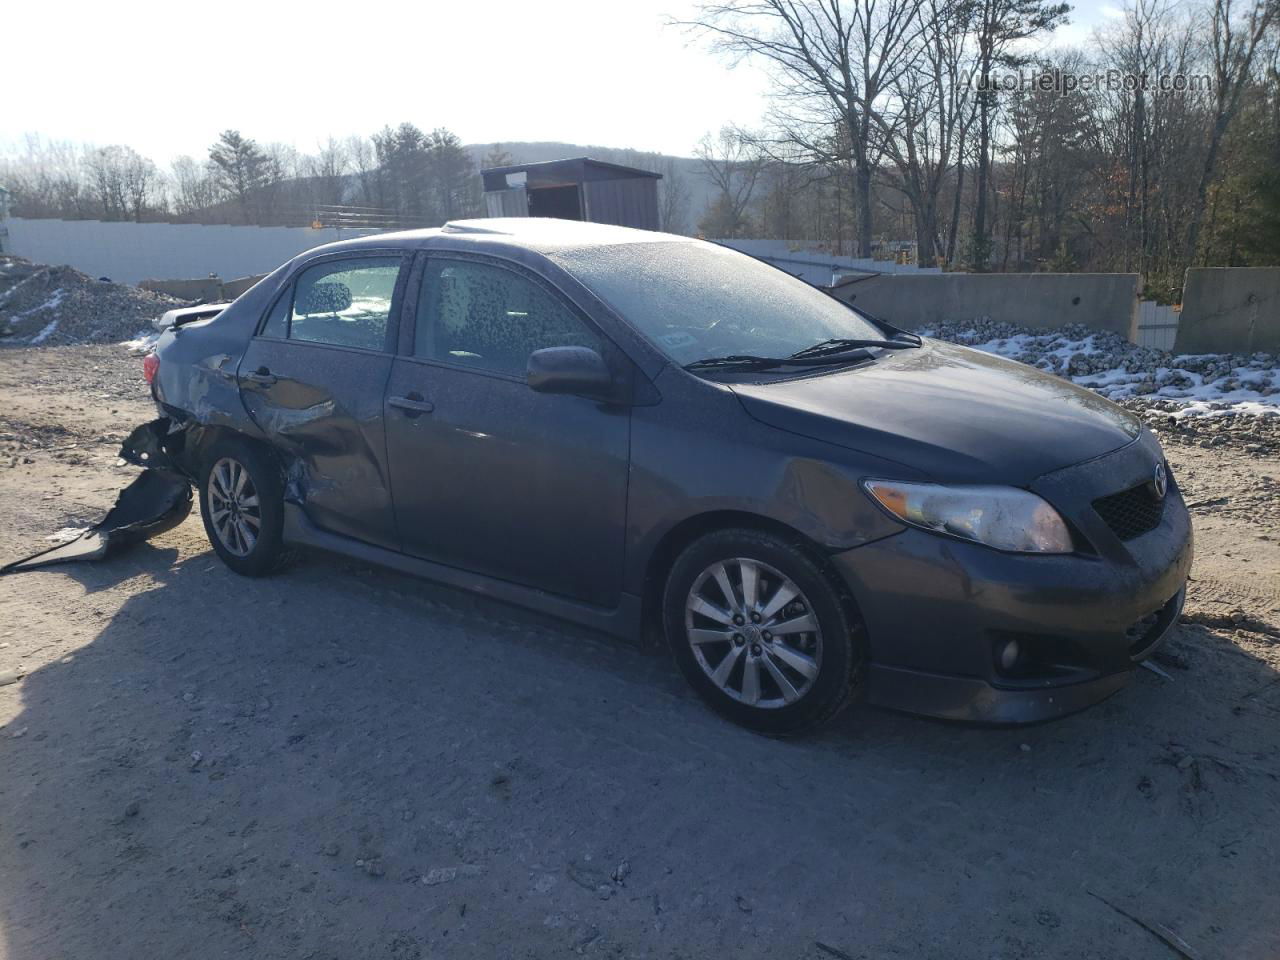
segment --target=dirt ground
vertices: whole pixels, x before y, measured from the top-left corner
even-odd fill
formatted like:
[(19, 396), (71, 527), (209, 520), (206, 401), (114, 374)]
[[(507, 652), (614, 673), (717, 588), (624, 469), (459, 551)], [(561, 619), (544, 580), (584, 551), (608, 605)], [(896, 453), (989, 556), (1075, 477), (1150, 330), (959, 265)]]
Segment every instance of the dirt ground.
[[(1194, 509), (1198, 555), (1186, 615), (1157, 660), (1167, 679), (1144, 669), (1112, 700), (1079, 716), (1035, 728), (993, 730), (946, 725), (859, 706), (821, 735), (794, 743), (766, 740), (719, 721), (686, 688), (667, 657), (352, 561), (313, 554), (272, 580), (241, 580), (215, 560), (195, 515), (176, 530), (109, 562), (0, 578), (0, 959), (169, 957), (340, 958), (514, 957), (1041, 958), (1277, 958), (1280, 943), (1280, 462), (1226, 443), (1209, 449), (1179, 441), (1167, 453)], [(9, 560), (44, 547), (46, 534), (100, 517), (135, 471), (114, 462), (120, 438), (151, 414), (136, 360), (114, 346), (0, 350), (0, 555)]]

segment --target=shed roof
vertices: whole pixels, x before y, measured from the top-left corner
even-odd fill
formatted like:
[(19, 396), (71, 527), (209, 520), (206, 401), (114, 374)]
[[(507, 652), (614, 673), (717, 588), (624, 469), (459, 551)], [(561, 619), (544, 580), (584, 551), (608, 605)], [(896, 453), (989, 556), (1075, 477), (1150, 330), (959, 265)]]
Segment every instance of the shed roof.
[(577, 156), (562, 160), (541, 160), (534, 164), (509, 164), (505, 166), (488, 166), (479, 173), (542, 173), (549, 174), (553, 177), (571, 177), (576, 174), (582, 177), (589, 173), (605, 174), (602, 179), (619, 179), (627, 177), (651, 177), (660, 180), (663, 175), (652, 170), (642, 170), (637, 166), (624, 166), (620, 164), (612, 164), (605, 160), (594, 160), (587, 156)]
[(516, 173), (526, 173), (531, 187), (543, 181), (547, 183), (581, 182), (592, 180), (645, 178), (661, 179), (662, 175), (655, 172), (594, 159), (586, 157), (564, 159), (487, 168), (480, 170), (487, 190), (505, 188), (505, 175)]

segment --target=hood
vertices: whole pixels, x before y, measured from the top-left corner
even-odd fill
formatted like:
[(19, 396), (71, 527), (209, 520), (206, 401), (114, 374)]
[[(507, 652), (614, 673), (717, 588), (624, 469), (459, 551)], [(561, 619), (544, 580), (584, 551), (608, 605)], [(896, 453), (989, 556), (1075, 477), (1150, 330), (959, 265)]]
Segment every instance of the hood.
[(1042, 474), (1106, 454), (1131, 442), (1141, 432), (1140, 420), (1097, 394), (1038, 369), (965, 347), (925, 339), (921, 349), (903, 350), (856, 369), (798, 379), (731, 386), (750, 416), (771, 426), (908, 465), (940, 482), (1026, 485)]

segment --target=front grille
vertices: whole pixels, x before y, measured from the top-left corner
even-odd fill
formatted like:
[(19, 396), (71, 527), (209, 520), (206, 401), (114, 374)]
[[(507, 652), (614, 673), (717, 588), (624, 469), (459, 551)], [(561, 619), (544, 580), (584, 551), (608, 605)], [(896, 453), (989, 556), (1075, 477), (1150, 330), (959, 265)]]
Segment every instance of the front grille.
[(1155, 528), (1161, 522), (1165, 499), (1156, 497), (1149, 484), (1144, 483), (1121, 492), (1098, 499), (1093, 502), (1094, 509), (1120, 540), (1128, 541)]

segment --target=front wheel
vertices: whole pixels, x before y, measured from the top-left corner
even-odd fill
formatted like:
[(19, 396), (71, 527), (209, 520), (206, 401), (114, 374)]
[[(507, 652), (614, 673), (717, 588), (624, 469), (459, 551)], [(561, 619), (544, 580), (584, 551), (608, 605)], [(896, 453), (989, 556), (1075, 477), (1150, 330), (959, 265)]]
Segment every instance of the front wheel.
[(247, 576), (263, 576), (280, 568), (289, 557), (283, 543), (283, 489), (278, 469), (267, 454), (257, 447), (237, 438), (228, 438), (215, 444), (206, 460), (200, 485), (200, 507), (207, 535), (219, 558), (235, 572)]
[(861, 679), (864, 657), (860, 627), (844, 597), (805, 549), (770, 534), (744, 528), (710, 533), (691, 544), (673, 564), (664, 593), (663, 607), (665, 632), (677, 663), (688, 681), (714, 709), (738, 723), (764, 733), (781, 736), (798, 734), (825, 724), (850, 702)]

